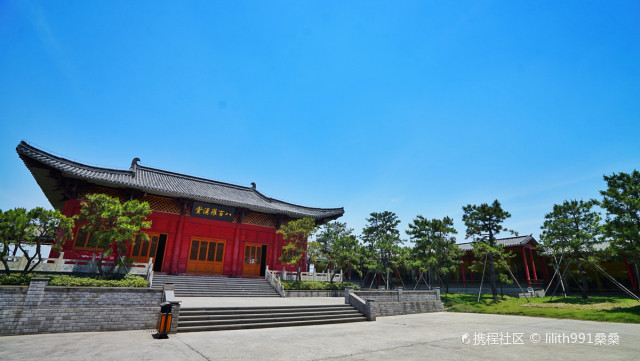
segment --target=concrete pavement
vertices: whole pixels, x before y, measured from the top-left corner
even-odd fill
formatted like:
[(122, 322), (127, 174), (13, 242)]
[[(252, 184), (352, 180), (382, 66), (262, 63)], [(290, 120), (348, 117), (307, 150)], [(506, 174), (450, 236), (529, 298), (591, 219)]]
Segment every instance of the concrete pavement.
[[(151, 337), (152, 331), (135, 331), (53, 334), (0, 337), (0, 360), (248, 360), (423, 360), (427, 359), (446, 360), (474, 360), (478, 359), (507, 360), (640, 360), (640, 325), (481, 314), (448, 313), (443, 312), (377, 318), (377, 322), (364, 322), (348, 324), (192, 333), (171, 335), (169, 340), (155, 340)], [(515, 335), (522, 333), (522, 344), (500, 345), (473, 345), (486, 338), (478, 336), (495, 332), (510, 336), (509, 342), (513, 343)], [(548, 343), (545, 335), (565, 335), (576, 334), (575, 342), (565, 338), (566, 343)], [(578, 343), (580, 333), (585, 336), (585, 344)], [(605, 345), (596, 345), (594, 341), (603, 339), (604, 334)], [(469, 334), (468, 345), (462, 342), (464, 334)], [(592, 344), (586, 343), (590, 336)], [(606, 345), (610, 339), (614, 344)], [(620, 344), (615, 344), (616, 337)]]

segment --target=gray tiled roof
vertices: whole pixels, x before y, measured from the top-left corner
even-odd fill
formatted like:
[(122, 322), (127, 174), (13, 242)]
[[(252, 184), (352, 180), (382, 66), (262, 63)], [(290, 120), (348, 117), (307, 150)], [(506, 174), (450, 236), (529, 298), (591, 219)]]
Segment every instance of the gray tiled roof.
[[(504, 247), (509, 247), (520, 246), (528, 243), (532, 241), (537, 244), (537, 242), (530, 234), (525, 236), (520, 236), (504, 238), (496, 239), (496, 242)], [(466, 243), (461, 243), (457, 244), (462, 250), (469, 251), (473, 250), (473, 246), (471, 245), (475, 242), (468, 242)]]
[(36, 148), (23, 141), (17, 146), (16, 150), (34, 176), (54, 207), (59, 208), (60, 201), (54, 199), (51, 183), (42, 178), (47, 176), (41, 170), (48, 167), (59, 171), (66, 177), (79, 179), (103, 186), (134, 189), (157, 195), (173, 197), (181, 197), (201, 201), (246, 208), (256, 211), (274, 214), (282, 214), (296, 218), (309, 217), (317, 219), (336, 219), (344, 214), (344, 208), (314, 208), (297, 205), (266, 197), (255, 189), (161, 170), (138, 165), (134, 160), (129, 170), (120, 170), (103, 168), (86, 165), (53, 155)]

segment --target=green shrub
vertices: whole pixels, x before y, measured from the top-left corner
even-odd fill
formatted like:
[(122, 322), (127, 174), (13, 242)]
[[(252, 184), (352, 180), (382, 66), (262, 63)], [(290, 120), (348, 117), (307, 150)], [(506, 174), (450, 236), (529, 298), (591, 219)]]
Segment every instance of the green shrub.
[(15, 274), (5, 275), (7, 274), (0, 275), (0, 285), (29, 285), (31, 278), (37, 276), (32, 273), (30, 274)]
[(0, 275), (0, 285), (29, 285), (32, 277), (48, 277), (50, 280), (48, 286), (87, 287), (148, 287), (148, 283), (143, 277), (131, 275), (121, 276), (123, 275), (115, 275), (109, 276), (107, 280), (85, 277), (80, 277), (65, 275), (43, 275), (29, 274), (25, 275), (19, 274), (13, 274), (9, 275)]
[(52, 286), (85, 287), (148, 287), (148, 282), (139, 276), (128, 275), (120, 279), (108, 279), (104, 280), (100, 279), (76, 277), (63, 275), (52, 276), (49, 285)]
[(281, 281), (282, 284), (285, 290), (344, 290), (345, 287), (353, 287), (359, 291), (360, 287), (350, 282), (341, 282), (331, 283), (323, 281)]

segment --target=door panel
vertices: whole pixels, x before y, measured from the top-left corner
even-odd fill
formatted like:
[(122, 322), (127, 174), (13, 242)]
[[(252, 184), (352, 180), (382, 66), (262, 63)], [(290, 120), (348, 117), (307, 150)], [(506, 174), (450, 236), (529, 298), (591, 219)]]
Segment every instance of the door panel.
[(255, 276), (261, 276), (261, 269), (264, 268), (265, 258), (266, 252), (262, 252), (264, 250), (266, 251), (266, 245), (256, 244), (251, 244), (249, 243), (245, 245), (243, 270), (241, 275), (250, 277)]
[(197, 239), (193, 238), (191, 242), (188, 264), (186, 272), (194, 274), (222, 274), (223, 269), (224, 249), (225, 241), (217, 240)]
[(161, 235), (157, 234), (153, 234), (148, 236), (150, 237), (149, 241), (141, 242), (143, 241), (137, 241), (134, 246), (131, 255), (133, 262), (140, 263), (145, 263), (149, 262), (149, 258), (153, 258), (153, 261), (155, 265), (156, 253), (159, 241)]

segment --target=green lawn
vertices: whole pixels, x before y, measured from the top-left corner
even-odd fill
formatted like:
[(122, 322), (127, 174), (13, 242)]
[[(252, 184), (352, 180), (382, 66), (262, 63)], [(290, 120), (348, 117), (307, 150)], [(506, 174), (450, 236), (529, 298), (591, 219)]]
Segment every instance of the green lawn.
[(490, 295), (483, 295), (479, 302), (477, 302), (477, 295), (467, 294), (450, 294), (446, 297), (443, 293), (442, 300), (447, 311), (454, 312), (484, 313), (528, 316), (615, 322), (640, 323), (640, 302), (629, 298), (617, 297), (600, 297), (594, 296), (584, 300), (580, 296), (560, 297), (555, 297), (550, 302), (550, 297), (540, 298), (530, 298), (531, 304), (526, 300), (507, 296), (503, 299), (499, 297), (498, 301), (493, 301)]

